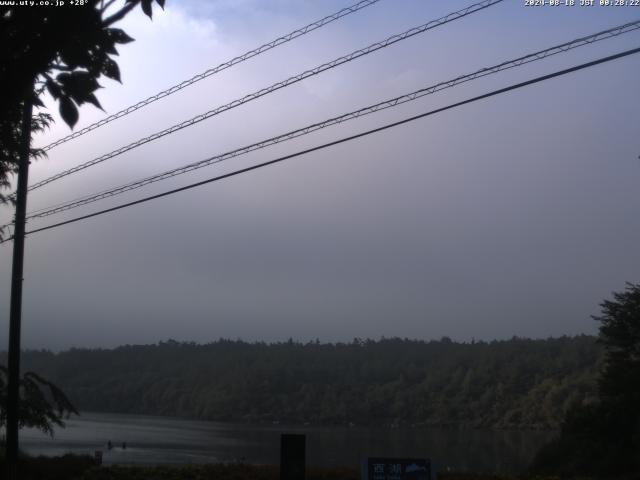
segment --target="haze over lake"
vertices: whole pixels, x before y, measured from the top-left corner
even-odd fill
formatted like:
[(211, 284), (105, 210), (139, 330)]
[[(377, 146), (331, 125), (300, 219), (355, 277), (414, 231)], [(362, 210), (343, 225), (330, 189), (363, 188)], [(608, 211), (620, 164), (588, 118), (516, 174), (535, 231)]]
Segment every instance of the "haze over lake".
[[(21, 434), (21, 446), (26, 452), (36, 455), (61, 455), (68, 452), (91, 454), (97, 450), (103, 450), (105, 464), (181, 464), (243, 461), (253, 464), (278, 464), (280, 433), (304, 433), (307, 439), (307, 464), (312, 467), (358, 467), (361, 459), (367, 456), (405, 456), (430, 457), (441, 471), (445, 469), (492, 472), (519, 472), (525, 469), (535, 451), (554, 434), (548, 431), (506, 431), (464, 430), (433, 428), (425, 429), (397, 428), (331, 427), (237, 424), (187, 420), (165, 417), (96, 413), (85, 413), (69, 420), (66, 429), (58, 429), (54, 439), (33, 430), (24, 430)], [(107, 450), (107, 441), (112, 441), (114, 449)], [(126, 441), (126, 449), (121, 448)]]

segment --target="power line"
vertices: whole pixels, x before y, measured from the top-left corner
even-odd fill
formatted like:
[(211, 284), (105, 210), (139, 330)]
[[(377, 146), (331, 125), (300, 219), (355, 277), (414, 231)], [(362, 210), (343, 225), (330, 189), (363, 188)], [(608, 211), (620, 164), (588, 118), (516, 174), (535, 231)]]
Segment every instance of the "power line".
[(26, 219), (41, 218), (85, 205), (117, 195), (208, 166), (311, 133), (318, 130), (403, 104), (442, 90), (489, 75), (536, 61), (586, 45), (636, 30), (640, 28), (640, 20), (638, 20), (583, 37), (486, 68), (397, 97), (310, 125), (246, 146), (196, 162), (94, 194), (88, 195), (52, 206), (47, 207), (30, 213)]
[[(241, 169), (168, 191), (99, 211), (29, 231), (27, 235), (55, 228), (139, 204), (160, 198), (244, 173), (323, 149), (376, 133), (432, 115), (524, 87), (621, 58), (640, 52), (639, 47), (559, 71), (506, 87), (478, 96), (446, 106), (363, 132), (284, 156), (265, 162)], [(9, 242), (10, 237), (0, 243)]]
[(346, 16), (376, 3), (381, 0), (362, 0), (348, 7), (280, 37), (221, 64), (209, 69), (163, 91), (162, 91), (120, 111), (53, 142), (42, 148), (45, 152), (55, 147), (85, 134), (117, 119), (123, 117), (152, 103), (179, 91), (197, 82), (220, 72), (304, 35)]
[(450, 22), (467, 16), (501, 2), (504, 0), (484, 0), (417, 27), (412, 28), (402, 33), (394, 35), (384, 40), (355, 51), (349, 54), (279, 82), (209, 111), (160, 131), (106, 154), (38, 182), (30, 186), (29, 191), (34, 190), (52, 182), (117, 156), (145, 144), (205, 120), (226, 111), (318, 74), (409, 38)]

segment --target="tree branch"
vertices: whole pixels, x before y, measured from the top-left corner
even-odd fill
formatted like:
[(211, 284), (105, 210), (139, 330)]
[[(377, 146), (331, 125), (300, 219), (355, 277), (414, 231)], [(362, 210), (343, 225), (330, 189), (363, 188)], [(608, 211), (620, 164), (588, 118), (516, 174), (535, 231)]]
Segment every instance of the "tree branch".
[(120, 20), (123, 18), (137, 5), (138, 1), (136, 0), (126, 5), (117, 12), (107, 18), (103, 22), (103, 26), (107, 27)]
[(117, 0), (109, 0), (105, 5), (104, 2), (101, 6), (101, 13), (103, 13)]

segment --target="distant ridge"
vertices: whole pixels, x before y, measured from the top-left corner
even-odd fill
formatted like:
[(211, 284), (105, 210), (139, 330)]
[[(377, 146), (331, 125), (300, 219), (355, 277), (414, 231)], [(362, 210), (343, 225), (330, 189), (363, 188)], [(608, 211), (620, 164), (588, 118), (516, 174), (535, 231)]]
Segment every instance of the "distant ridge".
[(59, 385), (80, 410), (177, 416), (221, 421), (396, 426), (449, 426), (461, 428), (556, 429), (572, 402), (590, 402), (595, 396), (595, 383), (602, 352), (592, 335), (538, 340), (516, 338), (502, 341), (457, 343), (445, 337), (438, 341), (422, 341), (394, 338), (375, 341), (356, 339), (350, 343), (324, 344), (317, 342), (252, 343), (222, 339), (208, 344), (182, 343), (171, 340), (153, 345), (122, 346), (114, 349), (72, 349), (64, 352), (26, 351), (23, 357), (23, 370), (34, 370)]

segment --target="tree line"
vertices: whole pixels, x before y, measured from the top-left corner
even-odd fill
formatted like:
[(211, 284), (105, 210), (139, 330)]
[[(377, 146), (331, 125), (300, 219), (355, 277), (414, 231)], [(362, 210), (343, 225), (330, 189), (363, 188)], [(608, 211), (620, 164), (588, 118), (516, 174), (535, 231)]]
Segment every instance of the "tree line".
[(80, 411), (166, 415), (210, 420), (259, 423), (274, 422), (305, 424), (447, 426), (477, 428), (553, 429), (559, 427), (572, 404), (591, 402), (597, 395), (597, 377), (602, 361), (602, 348), (593, 336), (583, 336), (538, 340), (515, 338), (505, 341), (457, 343), (445, 337), (438, 341), (422, 341), (394, 338), (375, 341), (356, 339), (349, 343), (293, 342), (270, 343), (222, 339), (208, 344), (183, 343), (171, 340), (152, 345), (127, 345), (112, 349), (73, 349), (57, 353), (46, 351), (26, 351), (23, 356), (23, 369), (35, 371), (60, 387)]

